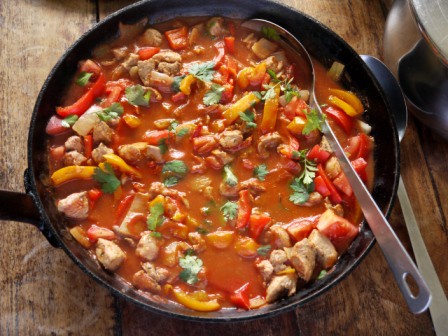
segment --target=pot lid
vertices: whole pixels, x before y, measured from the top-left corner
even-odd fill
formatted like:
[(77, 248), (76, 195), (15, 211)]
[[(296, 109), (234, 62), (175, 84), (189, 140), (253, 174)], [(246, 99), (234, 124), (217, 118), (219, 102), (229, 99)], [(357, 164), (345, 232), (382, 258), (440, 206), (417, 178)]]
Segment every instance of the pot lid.
[(409, 0), (413, 14), (422, 34), (428, 42), (435, 53), (448, 66), (448, 0)]

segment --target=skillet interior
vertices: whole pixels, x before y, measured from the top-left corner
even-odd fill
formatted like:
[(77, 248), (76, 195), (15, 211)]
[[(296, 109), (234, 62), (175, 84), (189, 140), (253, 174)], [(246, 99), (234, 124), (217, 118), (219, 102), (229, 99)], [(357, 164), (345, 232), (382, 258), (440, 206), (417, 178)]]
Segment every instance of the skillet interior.
[(399, 157), (398, 136), (386, 102), (376, 81), (357, 54), (340, 38), (324, 26), (313, 19), (290, 8), (272, 1), (262, 0), (253, 1), (227, 0), (225, 4), (218, 0), (209, 0), (205, 3), (201, 0), (154, 0), (141, 2), (130, 6), (108, 17), (84, 35), (69, 49), (52, 70), (40, 93), (35, 106), (31, 123), (28, 144), (29, 171), (27, 184), (30, 192), (35, 198), (42, 217), (62, 247), (75, 263), (91, 276), (114, 292), (148, 309), (171, 316), (213, 322), (250, 319), (271, 316), (307, 302), (330, 288), (348, 274), (368, 252), (374, 243), (374, 237), (368, 225), (364, 221), (360, 233), (346, 253), (342, 255), (334, 270), (324, 278), (299, 291), (297, 295), (257, 310), (249, 311), (222, 310), (217, 312), (203, 313), (192, 311), (180, 305), (154, 301), (137, 293), (133, 287), (114, 276), (104, 271), (68, 233), (65, 220), (57, 211), (53, 201), (48, 193), (48, 175), (46, 157), (45, 125), (53, 114), (62, 94), (61, 89), (65, 87), (75, 73), (78, 61), (89, 57), (95, 46), (116, 36), (119, 22), (130, 24), (136, 22), (145, 17), (149, 18), (150, 24), (182, 16), (206, 16), (217, 15), (238, 18), (263, 18), (281, 25), (296, 35), (315, 58), (328, 67), (336, 60), (346, 65), (346, 75), (343, 84), (349, 89), (353, 88), (363, 97), (367, 108), (364, 118), (372, 127), (372, 134), (376, 142), (374, 151), (375, 167), (375, 180), (373, 195), (382, 212), (389, 216), (398, 184)]

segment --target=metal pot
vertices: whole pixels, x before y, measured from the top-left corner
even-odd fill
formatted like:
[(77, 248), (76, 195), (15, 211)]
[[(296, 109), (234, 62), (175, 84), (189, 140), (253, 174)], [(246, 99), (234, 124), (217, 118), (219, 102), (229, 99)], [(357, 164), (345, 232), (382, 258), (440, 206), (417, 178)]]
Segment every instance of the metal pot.
[(175, 317), (212, 322), (244, 320), (271, 316), (305, 303), (321, 294), (343, 279), (362, 259), (374, 245), (374, 237), (368, 225), (364, 222), (358, 235), (346, 253), (342, 255), (334, 269), (322, 280), (311, 284), (293, 296), (257, 310), (241, 311), (232, 309), (208, 313), (195, 312), (175, 303), (163, 302), (149, 295), (141, 295), (129, 284), (114, 274), (104, 271), (88, 252), (73, 239), (68, 231), (66, 219), (57, 211), (54, 201), (48, 192), (48, 176), (45, 126), (59, 103), (61, 90), (75, 73), (78, 61), (89, 57), (94, 47), (117, 35), (119, 22), (132, 24), (147, 16), (151, 24), (182, 16), (203, 16), (218, 15), (236, 18), (258, 17), (273, 21), (289, 30), (301, 40), (315, 58), (328, 67), (336, 60), (348, 66), (342, 83), (349, 89), (356, 89), (369, 106), (364, 118), (372, 127), (372, 134), (376, 140), (374, 151), (375, 162), (373, 196), (381, 210), (388, 216), (391, 210), (398, 185), (399, 167), (399, 148), (397, 132), (383, 93), (373, 75), (356, 52), (338, 36), (320, 23), (304, 14), (272, 1), (210, 0), (206, 2), (199, 0), (154, 0), (140, 2), (129, 6), (115, 13), (99, 23), (79, 39), (64, 55), (50, 73), (37, 99), (30, 124), (28, 143), (28, 168), (25, 173), (26, 194), (0, 191), (0, 219), (28, 222), (37, 226), (53, 245), (64, 249), (77, 265), (93, 278), (117, 295), (152, 311)]
[(398, 80), (405, 96), (409, 110), (421, 121), (448, 140), (448, 0), (395, 0), (387, 19), (384, 38), (384, 48), (383, 52), (386, 65), (390, 68)]

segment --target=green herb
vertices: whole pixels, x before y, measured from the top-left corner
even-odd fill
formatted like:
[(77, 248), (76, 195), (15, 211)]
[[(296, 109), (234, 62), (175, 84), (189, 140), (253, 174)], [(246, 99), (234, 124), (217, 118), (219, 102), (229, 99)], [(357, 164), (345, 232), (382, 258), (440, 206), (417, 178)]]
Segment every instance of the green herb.
[(263, 245), (265, 246), (260, 246), (257, 250), (257, 254), (261, 256), (266, 256), (271, 249), (271, 246), (269, 245)]
[(166, 139), (160, 139), (158, 143), (158, 146), (160, 150), (161, 154), (165, 154), (168, 150), (168, 147), (166, 143)]
[(290, 186), (290, 187), (294, 192), (290, 195), (289, 200), (295, 204), (297, 204), (296, 205), (305, 203), (309, 198), (310, 193), (314, 191), (314, 183), (306, 184), (304, 184), (303, 180), (300, 178), (295, 177)]
[(149, 102), (151, 95), (151, 91), (149, 90), (145, 91), (145, 89), (140, 85), (138, 84), (133, 86), (127, 87), (125, 91), (125, 95), (129, 103), (133, 105), (140, 106), (149, 106)]
[(184, 127), (182, 128), (178, 131), (176, 132), (176, 136), (179, 137), (183, 137), (189, 133), (189, 129), (188, 127)]
[(213, 83), (211, 86), (210, 90), (206, 92), (203, 98), (203, 103), (208, 106), (216, 104), (218, 104), (221, 99), (223, 91), (225, 90), (223, 86), (219, 85), (220, 84)]
[(327, 275), (327, 271), (326, 270), (322, 270), (319, 274), (317, 278), (317, 280), (319, 280), (326, 276)]
[(85, 72), (81, 72), (77, 78), (76, 80), (76, 84), (83, 87), (86, 85), (93, 74), (94, 73)]
[(273, 28), (268, 26), (263, 26), (261, 29), (262, 34), (268, 39), (274, 41), (278, 41), (280, 40), (280, 36), (278, 32)]
[(94, 171), (93, 179), (101, 184), (101, 188), (103, 192), (111, 194), (120, 186), (120, 182), (115, 175), (114, 171), (110, 163), (106, 162), (105, 164), (104, 162), (104, 171), (100, 168), (95, 168)]
[(118, 118), (118, 117), (122, 115), (124, 111), (123, 106), (119, 103), (116, 102), (107, 108), (103, 109), (100, 111), (96, 112), (98, 116), (102, 121), (106, 122), (112, 119)]
[(258, 99), (262, 100), (263, 98), (262, 94), (260, 92), (256, 91), (252, 91), (252, 92)]
[(80, 118), (76, 115), (69, 115), (69, 116), (63, 119), (61, 123), (62, 126), (66, 128), (69, 128)]
[(277, 75), (272, 69), (268, 69), (267, 72), (274, 81), (280, 81), (277, 76)]
[(208, 230), (204, 229), (205, 228), (198, 227), (196, 230), (197, 232), (203, 235), (205, 235), (209, 233)]
[(248, 128), (256, 128), (257, 126), (258, 125), (254, 122), (255, 120), (255, 114), (250, 110), (246, 110), (243, 114), (243, 112), (238, 113), (242, 121), (243, 120)]
[(165, 177), (164, 182), (165, 186), (170, 187), (176, 185), (186, 174), (188, 170), (187, 167), (183, 161), (179, 160), (174, 160), (165, 163), (162, 169), (162, 175)]
[(203, 263), (201, 259), (196, 256), (187, 255), (183, 258), (179, 258), (179, 266), (184, 269), (179, 274), (180, 279), (189, 284), (192, 285), (198, 282), (199, 280), (197, 276), (202, 269)]
[(182, 80), (187, 76), (183, 75), (181, 76), (176, 76), (175, 75), (174, 80), (171, 86), (173, 92), (180, 92), (180, 84)]
[(238, 182), (238, 180), (236, 176), (234, 174), (231, 169), (227, 164), (225, 167), (224, 165), (224, 181), (227, 185), (232, 186), (236, 186)]
[(211, 82), (213, 78), (213, 76), (215, 72), (214, 68), (216, 64), (215, 62), (211, 61), (207, 62), (201, 63), (196, 63), (191, 66), (188, 71), (188, 72), (194, 76), (198, 79), (205, 82)]
[(148, 229), (152, 231), (156, 231), (157, 227), (158, 227), (162, 224), (165, 219), (163, 215), (165, 210), (164, 209), (163, 203), (158, 202), (156, 203), (150, 207), (150, 214), (147, 219), (147, 221)]
[(264, 181), (266, 176), (269, 172), (268, 173), (267, 167), (265, 164), (261, 164), (257, 166), (254, 169), (253, 173), (254, 177), (255, 177), (261, 181)]
[(313, 109), (308, 113), (306, 113), (307, 122), (306, 123), (303, 129), (302, 134), (307, 135), (313, 131), (316, 130), (322, 131), (322, 125), (325, 119), (324, 115), (317, 112), (317, 111)]
[(161, 238), (162, 236), (163, 235), (159, 232), (154, 232), (154, 231), (150, 233), (151, 236), (157, 238)]
[(201, 213), (205, 216), (208, 216), (209, 215), (211, 211), (210, 207), (201, 207), (200, 209)]
[(163, 182), (166, 187), (171, 187), (177, 185), (180, 179), (179, 178), (174, 176), (171, 176), (167, 178)]
[(227, 201), (220, 209), (224, 217), (227, 221), (235, 219), (237, 215), (238, 207), (237, 203), (229, 201)]
[(263, 95), (262, 99), (265, 100), (272, 99), (276, 97), (275, 88), (276, 87), (280, 85), (280, 83), (276, 83), (278, 84), (272, 85), (264, 84), (263, 86), (266, 90), (267, 91), (262, 91)]
[(177, 127), (178, 125), (179, 127), (179, 122), (177, 120), (173, 120), (173, 122), (172, 120), (168, 128), (168, 130), (169, 130), (173, 132), (175, 132)]
[(301, 164), (304, 166), (301, 174), (299, 177), (299, 179), (304, 182), (302, 183), (307, 185), (312, 183), (314, 179), (315, 175), (315, 173), (317, 170), (316, 164), (314, 161), (308, 160), (306, 155), (307, 155), (308, 150), (304, 149), (304, 150), (297, 151), (293, 151), (292, 154), (292, 158), (295, 160), (300, 160)]

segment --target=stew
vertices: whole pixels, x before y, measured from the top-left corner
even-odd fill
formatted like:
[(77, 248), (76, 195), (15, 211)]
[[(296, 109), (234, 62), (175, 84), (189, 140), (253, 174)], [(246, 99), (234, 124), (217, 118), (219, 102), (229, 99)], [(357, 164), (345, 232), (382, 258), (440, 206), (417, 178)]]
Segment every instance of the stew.
[(241, 27), (241, 21), (214, 17), (174, 20), (149, 27), (123, 25), (120, 38), (95, 49), (91, 58), (80, 62), (78, 70), (47, 125), (49, 167), (52, 184), (50, 191), (60, 212), (67, 218), (72, 236), (93, 256), (106, 271), (115, 273), (131, 284), (143, 295), (176, 302), (196, 311), (214, 311), (224, 308), (255, 309), (294, 294), (309, 283), (320, 279), (330, 272), (359, 231), (362, 215), (347, 180), (321, 131), (322, 118), (326, 117), (343, 145), (356, 171), (369, 186), (372, 181), (372, 139), (369, 135), (370, 127), (360, 119), (365, 107), (354, 93), (343, 89), (338, 81), (344, 66), (336, 62), (329, 71), (316, 62), (317, 95), (325, 115), (321, 116), (308, 105), (309, 95), (292, 54), (278, 44), (275, 31), (267, 28), (258, 34)]

